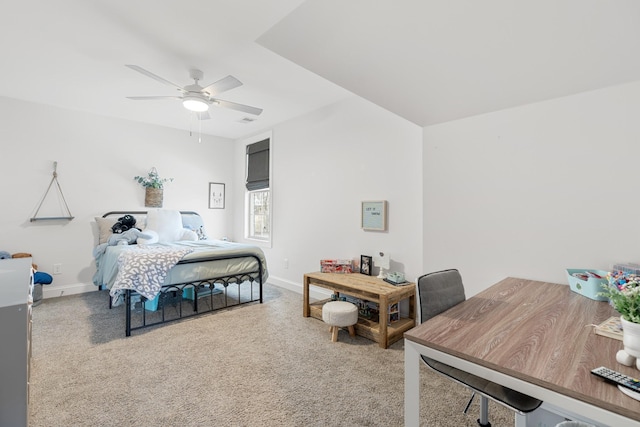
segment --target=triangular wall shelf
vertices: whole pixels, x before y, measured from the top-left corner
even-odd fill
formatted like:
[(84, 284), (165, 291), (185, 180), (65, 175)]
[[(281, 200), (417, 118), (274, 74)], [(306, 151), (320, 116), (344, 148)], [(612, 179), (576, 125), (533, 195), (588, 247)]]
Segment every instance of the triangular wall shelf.
[[(54, 167), (53, 176), (47, 189), (38, 206), (34, 215), (29, 221), (32, 222), (42, 220), (70, 220), (74, 219), (70, 212), (59, 183), (57, 179), (57, 161), (54, 161)], [(53, 217), (37, 217), (38, 213), (52, 186), (55, 183), (66, 210), (67, 216)]]

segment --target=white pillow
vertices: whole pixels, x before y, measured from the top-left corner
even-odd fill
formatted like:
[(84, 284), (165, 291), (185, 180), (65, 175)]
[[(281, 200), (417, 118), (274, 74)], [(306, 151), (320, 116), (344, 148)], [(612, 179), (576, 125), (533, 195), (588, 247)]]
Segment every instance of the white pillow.
[(183, 234), (183, 226), (180, 212), (176, 210), (159, 209), (156, 209), (148, 211), (145, 232), (149, 230), (155, 231), (158, 235), (158, 241), (163, 242), (174, 242), (180, 240)]
[(159, 240), (159, 236), (157, 232), (153, 230), (149, 229), (146, 229), (142, 232), (150, 236), (149, 238), (138, 237), (137, 240), (137, 244), (150, 244), (157, 243)]
[(183, 232), (183, 233), (180, 239), (180, 240), (185, 241), (196, 241), (200, 240), (198, 235), (195, 231), (185, 228), (184, 227)]

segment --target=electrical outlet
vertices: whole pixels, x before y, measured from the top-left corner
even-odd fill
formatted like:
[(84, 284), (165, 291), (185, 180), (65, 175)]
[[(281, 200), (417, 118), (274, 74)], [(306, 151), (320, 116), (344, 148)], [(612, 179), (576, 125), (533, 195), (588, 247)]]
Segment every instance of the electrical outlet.
[(62, 264), (58, 263), (57, 264), (53, 264), (53, 274), (56, 275), (61, 274), (61, 272)]
[(289, 265), (289, 261), (288, 258), (285, 258), (283, 262), (283, 267), (284, 269), (288, 269)]

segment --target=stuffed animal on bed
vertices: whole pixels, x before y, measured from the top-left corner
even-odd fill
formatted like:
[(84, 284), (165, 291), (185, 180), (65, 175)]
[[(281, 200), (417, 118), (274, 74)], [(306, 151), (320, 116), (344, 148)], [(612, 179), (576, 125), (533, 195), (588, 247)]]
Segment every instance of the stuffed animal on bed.
[[(117, 222), (112, 226), (113, 233), (120, 234), (135, 228), (136, 220), (132, 215), (127, 214), (122, 217), (118, 218)], [(136, 229), (139, 231), (141, 229)]]
[(138, 238), (143, 239), (148, 239), (152, 238), (152, 235), (142, 232), (136, 228), (132, 228), (120, 233), (115, 233), (110, 236), (107, 242), (99, 245), (94, 249), (93, 254), (95, 258), (105, 253), (107, 246), (126, 245), (135, 244)]

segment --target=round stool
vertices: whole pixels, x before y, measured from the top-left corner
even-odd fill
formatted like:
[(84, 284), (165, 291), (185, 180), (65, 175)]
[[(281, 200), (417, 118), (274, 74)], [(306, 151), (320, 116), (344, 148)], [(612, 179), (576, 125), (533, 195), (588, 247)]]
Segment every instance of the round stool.
[(332, 342), (337, 342), (339, 328), (344, 327), (348, 327), (350, 336), (355, 336), (354, 326), (357, 322), (358, 318), (358, 309), (354, 304), (344, 301), (331, 301), (333, 302), (328, 302), (323, 305), (322, 313), (323, 321), (329, 325), (330, 325), (330, 331), (332, 334)]

